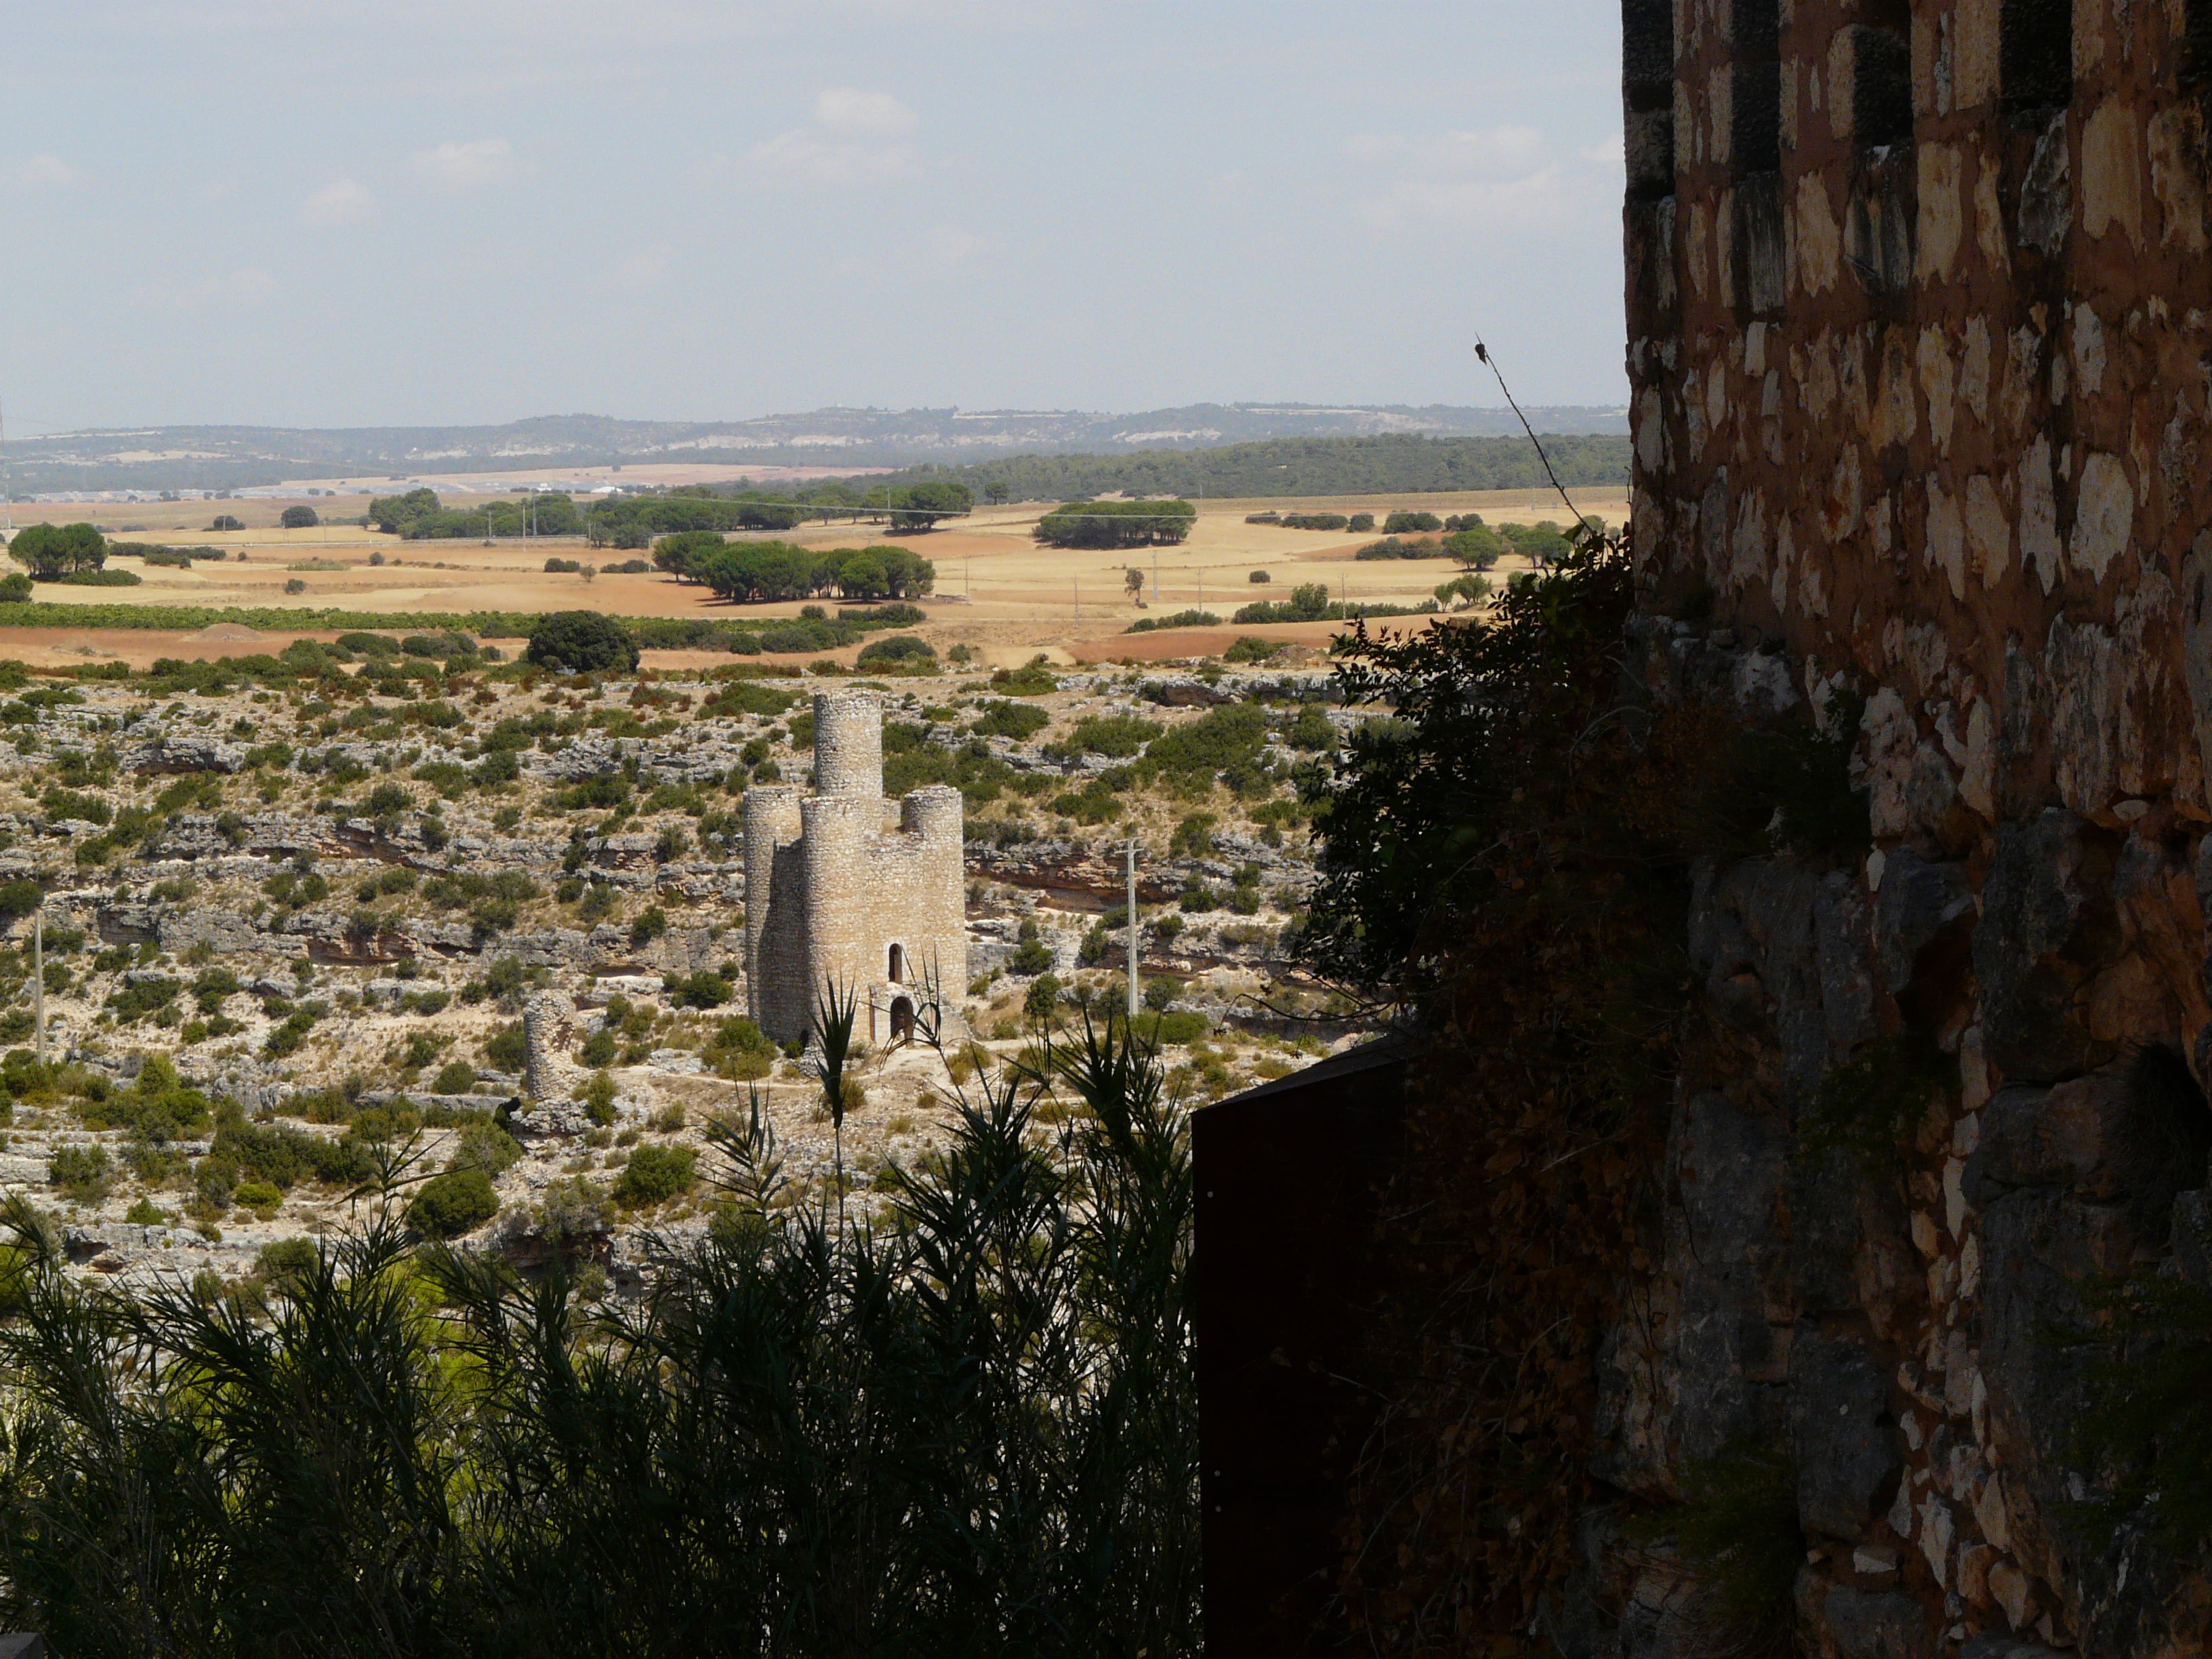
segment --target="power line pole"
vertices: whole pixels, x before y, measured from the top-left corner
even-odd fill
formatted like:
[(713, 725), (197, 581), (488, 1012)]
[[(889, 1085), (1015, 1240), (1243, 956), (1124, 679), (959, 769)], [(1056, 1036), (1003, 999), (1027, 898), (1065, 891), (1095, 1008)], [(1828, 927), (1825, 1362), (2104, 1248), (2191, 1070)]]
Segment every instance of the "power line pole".
[(1139, 927), (1136, 878), (1136, 858), (1140, 846), (1133, 838), (1125, 845), (1127, 882), (1127, 912), (1128, 981), (1127, 986), (1127, 1013), (1133, 1032), (1140, 1009), (1139, 957)]

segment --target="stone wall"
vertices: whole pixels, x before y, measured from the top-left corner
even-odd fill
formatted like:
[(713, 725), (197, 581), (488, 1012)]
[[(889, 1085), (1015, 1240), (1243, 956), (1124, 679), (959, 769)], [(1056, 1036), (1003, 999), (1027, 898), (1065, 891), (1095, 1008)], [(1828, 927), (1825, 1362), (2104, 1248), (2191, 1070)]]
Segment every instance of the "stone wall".
[[(2142, 1265), (2204, 1281), (2205, 1070), (2212, 1057), (2204, 916), (2212, 899), (2212, 318), (2203, 90), (2212, 9), (2189, 0), (1626, 0), (1627, 261), (1636, 483), (1633, 544), (1650, 615), (1650, 678), (1663, 696), (1695, 679), (1826, 724), (1854, 718), (1877, 845), (1862, 870), (1816, 873), (1779, 857), (1706, 874), (1692, 939), (1716, 1028), (1742, 1067), (1686, 1089), (1673, 1130), (1665, 1262), (1613, 1344), (1602, 1473), (1626, 1491), (1671, 1496), (1692, 1467), (1747, 1442), (1791, 1459), (1809, 1551), (1798, 1602), (1820, 1654), (2204, 1653), (2209, 1592), (2163, 1565), (2139, 1531), (2087, 1524), (2075, 1431), (2088, 1403), (2086, 1359), (2051, 1339), (2084, 1322), (2087, 1281)], [(1897, 1179), (1802, 1157), (1803, 1116), (1824, 1076), (1899, 1032), (1932, 1042), (1957, 1069)], [(1584, 1651), (1680, 1652), (1681, 1579), (1659, 1562), (1594, 1549)]]

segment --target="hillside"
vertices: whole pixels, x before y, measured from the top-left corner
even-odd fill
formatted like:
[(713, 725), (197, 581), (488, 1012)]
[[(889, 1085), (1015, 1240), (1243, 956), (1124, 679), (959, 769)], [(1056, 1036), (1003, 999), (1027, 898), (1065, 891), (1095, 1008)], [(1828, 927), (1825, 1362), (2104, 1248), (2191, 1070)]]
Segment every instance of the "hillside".
[[(672, 463), (884, 468), (1028, 455), (1123, 455), (1277, 441), (1380, 437), (1501, 437), (1518, 430), (1507, 410), (1475, 408), (1204, 404), (1128, 414), (832, 409), (721, 423), (629, 421), (586, 415), (539, 417), (497, 426), (301, 429), (228, 426), (183, 426), (64, 434), (13, 441), (7, 447), (7, 480), (16, 497), (69, 491), (238, 489), (303, 478), (380, 479), (487, 470), (541, 470)], [(1620, 410), (1562, 408), (1530, 410), (1539, 429), (1624, 435), (1626, 418)]]

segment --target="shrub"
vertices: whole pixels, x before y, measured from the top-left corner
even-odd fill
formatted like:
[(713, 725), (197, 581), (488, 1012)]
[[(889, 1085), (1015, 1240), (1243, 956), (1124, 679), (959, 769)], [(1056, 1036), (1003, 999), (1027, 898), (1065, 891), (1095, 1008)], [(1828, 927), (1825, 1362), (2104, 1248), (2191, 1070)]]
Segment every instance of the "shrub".
[(485, 1060), (494, 1070), (508, 1073), (520, 1071), (526, 1062), (527, 1048), (524, 1029), (520, 1022), (514, 1022), (502, 1028), (485, 1041), (480, 1050)]
[(216, 532), (242, 531), (245, 527), (243, 521), (233, 514), (217, 514), (210, 526), (210, 532)]
[(1352, 533), (1366, 533), (1374, 530), (1376, 524), (1375, 515), (1370, 513), (1359, 513), (1350, 516), (1346, 527)]
[(596, 611), (575, 611), (550, 613), (542, 617), (530, 635), (525, 657), (529, 663), (572, 672), (634, 672), (641, 656), (635, 639), (619, 623)]
[(281, 527), (289, 530), (315, 527), (320, 524), (319, 515), (313, 507), (304, 505), (295, 505), (285, 507), (280, 516)]
[(112, 587), (142, 585), (143, 578), (136, 573), (119, 569), (79, 569), (55, 579), (63, 585)]
[(48, 1179), (74, 1201), (81, 1203), (96, 1202), (105, 1195), (112, 1170), (106, 1147), (95, 1143), (55, 1147), (49, 1155)]
[(1048, 1019), (1057, 1006), (1063, 988), (1060, 981), (1052, 973), (1045, 973), (1035, 979), (1028, 988), (1024, 1000), (1024, 1010), (1030, 1018), (1039, 1021)]
[(666, 981), (666, 991), (678, 1006), (702, 1009), (719, 1007), (727, 1003), (732, 994), (732, 986), (722, 975), (710, 970), (699, 970), (682, 979), (671, 979)]
[(1050, 722), (1050, 716), (1043, 710), (1027, 704), (1000, 699), (984, 702), (971, 729), (979, 735), (1004, 737), (1018, 741), (1025, 741), (1044, 729)]
[(305, 592), (307, 586), (303, 580), (295, 577), (287, 580), (283, 586), (283, 592), (295, 595)]
[(31, 579), (21, 572), (15, 572), (0, 579), (0, 603), (21, 603), (28, 601), (33, 598), (33, 589)]
[(1272, 574), (1265, 569), (1255, 569), (1249, 573), (1248, 582), (1255, 585), (1268, 584), (1272, 583)]
[(1161, 1012), (1153, 1027), (1153, 1041), (1163, 1045), (1184, 1046), (1201, 1041), (1211, 1032), (1210, 1024), (1202, 1014), (1190, 1011)]
[(665, 1146), (640, 1146), (632, 1153), (614, 1188), (615, 1200), (627, 1207), (642, 1207), (665, 1202), (690, 1188), (696, 1179), (696, 1154), (691, 1149)]
[(857, 661), (861, 667), (894, 673), (929, 673), (938, 672), (937, 652), (926, 641), (914, 635), (896, 635), (871, 642), (861, 650)]
[(467, 1094), (476, 1083), (476, 1072), (466, 1062), (457, 1060), (446, 1064), (438, 1073), (432, 1085), (432, 1092), (450, 1095)]
[(1382, 526), (1386, 536), (1434, 533), (1443, 529), (1443, 520), (1435, 514), (1419, 510), (1400, 510), (1390, 513)]
[(483, 1169), (472, 1166), (445, 1171), (427, 1182), (407, 1208), (407, 1220), (417, 1231), (434, 1238), (448, 1239), (472, 1231), (497, 1214), (500, 1206), (490, 1180)]
[(617, 1090), (610, 1074), (601, 1070), (591, 1079), (582, 1096), (582, 1101), (590, 1121), (602, 1126), (611, 1124), (616, 1119)]

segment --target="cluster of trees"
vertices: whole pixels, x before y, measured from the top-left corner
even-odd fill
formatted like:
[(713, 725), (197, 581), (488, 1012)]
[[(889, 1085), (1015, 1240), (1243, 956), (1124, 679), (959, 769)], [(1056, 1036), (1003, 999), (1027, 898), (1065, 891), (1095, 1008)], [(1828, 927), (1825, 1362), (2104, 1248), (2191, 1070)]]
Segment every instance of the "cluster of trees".
[(1349, 531), (1358, 534), (1371, 530), (1376, 526), (1374, 514), (1364, 513), (1351, 515), (1332, 513), (1304, 514), (1288, 514), (1269, 511), (1249, 515), (1246, 523), (1302, 530), (1331, 532)]
[(1349, 620), (1362, 617), (1382, 617), (1433, 614), (1440, 608), (1434, 599), (1411, 608), (1385, 602), (1364, 601), (1346, 604), (1330, 600), (1326, 584), (1314, 583), (1294, 587), (1291, 599), (1279, 603), (1259, 602), (1237, 610), (1231, 619), (1237, 625)]
[(99, 570), (106, 564), (109, 544), (92, 524), (81, 522), (62, 526), (38, 523), (22, 527), (8, 544), (9, 556), (26, 567), (35, 580), (58, 580), (79, 573)]
[[(931, 465), (888, 476), (887, 485), (948, 480), (969, 485), (991, 500), (1060, 501), (1106, 495), (1192, 497), (1383, 496), (1492, 489), (1549, 488), (1542, 464), (1524, 437), (1437, 438), (1390, 434), (1366, 437), (1285, 439), (1188, 451), (1160, 450), (1115, 455), (1030, 455), (963, 467)], [(1571, 487), (1626, 487), (1630, 479), (1631, 441), (1626, 436), (1547, 436), (1542, 444), (1562, 482)]]
[(932, 592), (936, 577), (933, 562), (896, 546), (873, 546), (863, 549), (811, 550), (781, 541), (730, 543), (718, 533), (695, 530), (664, 538), (653, 546), (653, 565), (683, 580), (705, 585), (721, 599), (741, 603), (783, 601), (834, 594), (853, 600), (914, 599)]
[(574, 536), (584, 534), (585, 520), (568, 495), (547, 493), (518, 501), (492, 501), (464, 508), (446, 507), (434, 490), (422, 487), (400, 495), (372, 499), (368, 513), (368, 522), (379, 531), (410, 540), (483, 538), (485, 535), (515, 538), (525, 535)]
[(315, 508), (304, 505), (295, 505), (284, 508), (280, 516), (281, 527), (288, 530), (317, 527), (321, 522)]
[(1043, 516), (1034, 532), (1036, 539), (1056, 547), (1109, 549), (1178, 544), (1188, 539), (1195, 524), (1196, 509), (1186, 500), (1071, 502)]
[(596, 501), (588, 512), (586, 531), (596, 545), (643, 549), (662, 536), (689, 533), (745, 532), (784, 532), (809, 521), (882, 516), (893, 532), (918, 532), (933, 529), (940, 519), (971, 512), (975, 495), (966, 484), (927, 481), (897, 488), (828, 483), (782, 495), (750, 489), (726, 495), (705, 486), (685, 486), (652, 495)]

